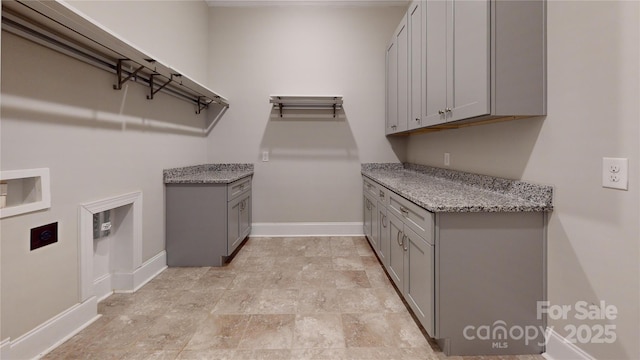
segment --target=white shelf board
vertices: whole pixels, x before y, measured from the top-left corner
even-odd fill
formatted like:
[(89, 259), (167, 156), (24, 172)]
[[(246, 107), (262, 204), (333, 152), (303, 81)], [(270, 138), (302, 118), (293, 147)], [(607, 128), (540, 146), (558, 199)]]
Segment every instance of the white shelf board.
[(150, 54), (139, 47), (132, 44), (62, 0), (49, 1), (35, 0), (28, 1), (22, 0), (3, 0), (3, 10), (7, 9), (36, 24), (41, 25), (85, 48), (90, 49), (115, 63), (119, 59), (127, 59), (147, 68), (141, 73), (157, 73), (168, 79), (173, 74), (180, 74), (179, 78), (171, 84), (172, 87), (196, 97), (203, 96), (208, 99), (218, 101), (223, 105), (228, 106), (228, 100), (197, 81), (182, 74), (176, 69)]

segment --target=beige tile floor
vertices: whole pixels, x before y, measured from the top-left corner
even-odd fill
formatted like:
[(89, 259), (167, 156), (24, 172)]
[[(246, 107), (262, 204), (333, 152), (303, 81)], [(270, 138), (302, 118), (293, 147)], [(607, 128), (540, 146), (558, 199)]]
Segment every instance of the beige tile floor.
[[(393, 287), (364, 237), (309, 238), (250, 238), (229, 265), (218, 268), (169, 268), (134, 294), (114, 294), (98, 304), (101, 318), (47, 355), (45, 359), (267, 359), (463, 359), (459, 357), (447, 357), (423, 335)], [(474, 357), (478, 359), (541, 360), (541, 356), (511, 356), (507, 357)]]

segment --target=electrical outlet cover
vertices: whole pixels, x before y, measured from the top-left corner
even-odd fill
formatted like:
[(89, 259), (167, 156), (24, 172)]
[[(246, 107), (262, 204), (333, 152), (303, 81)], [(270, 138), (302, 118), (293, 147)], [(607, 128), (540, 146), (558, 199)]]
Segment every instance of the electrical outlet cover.
[(603, 158), (602, 173), (602, 186), (606, 188), (610, 188), (624, 190), (628, 190), (628, 158), (607, 158)]

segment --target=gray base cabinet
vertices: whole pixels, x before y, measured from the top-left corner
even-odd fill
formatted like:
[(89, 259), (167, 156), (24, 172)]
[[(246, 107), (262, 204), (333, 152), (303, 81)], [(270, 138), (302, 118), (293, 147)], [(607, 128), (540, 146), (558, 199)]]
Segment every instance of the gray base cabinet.
[(187, 183), (167, 184), (165, 189), (166, 201), (166, 240), (167, 262), (168, 266), (221, 266), (226, 260), (238, 247), (249, 234), (251, 229), (251, 176), (236, 181), (230, 184), (191, 184)]
[[(540, 212), (500, 213), (431, 213), (366, 177), (364, 177), (365, 201), (372, 202), (371, 193), (380, 194), (376, 205), (378, 216), (369, 220), (378, 232), (365, 232), (369, 241), (391, 279), (428, 335), (436, 340), (446, 355), (486, 355), (539, 354), (544, 352), (544, 339), (542, 329), (546, 328), (546, 319), (536, 317), (537, 301), (545, 301), (545, 214)], [(519, 329), (529, 329), (529, 337), (519, 337)], [(487, 330), (496, 337), (485, 336)], [(534, 328), (539, 331), (533, 335)]]

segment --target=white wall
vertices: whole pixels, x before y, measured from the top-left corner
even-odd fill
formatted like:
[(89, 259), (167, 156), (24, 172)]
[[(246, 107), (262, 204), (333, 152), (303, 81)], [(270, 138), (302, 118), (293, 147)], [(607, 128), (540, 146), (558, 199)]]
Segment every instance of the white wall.
[[(9, 170), (48, 167), (51, 173), (52, 205), (50, 209), (1, 220), (1, 340), (9, 337), (13, 340), (78, 302), (78, 204), (138, 190), (143, 191), (143, 262), (164, 250), (164, 191), (161, 169), (202, 163), (206, 162), (206, 138), (199, 135), (124, 126), (125, 120), (130, 118), (154, 120), (200, 127), (204, 122), (204, 115), (195, 116), (193, 105), (161, 93), (152, 101), (146, 100), (147, 88), (130, 83), (124, 91), (112, 90), (115, 76), (24, 40), (8, 33), (2, 33), (2, 77), (1, 170)], [(29, 251), (29, 229), (53, 222), (59, 222), (59, 242), (34, 251)], [(146, 14), (139, 13), (135, 24), (128, 23), (125, 8), (123, 2), (115, 22), (134, 33), (139, 22), (145, 23)], [(192, 20), (183, 12), (160, 13), (149, 10), (159, 20), (188, 23)], [(201, 54), (184, 47), (179, 54), (173, 54), (174, 60), (185, 60), (184, 67)], [(149, 44), (167, 44), (159, 38), (162, 33), (148, 34)], [(122, 124), (97, 121), (97, 117), (105, 114), (115, 119), (122, 119)], [(27, 103), (9, 106), (7, 99)], [(181, 35), (187, 39), (190, 30), (185, 28)], [(163, 54), (172, 55), (172, 49), (165, 49)], [(45, 111), (35, 110), (43, 104)], [(194, 65), (195, 73), (203, 71)], [(153, 6), (166, 6), (159, 2)]]
[[(385, 46), (406, 8), (398, 7), (278, 6), (274, 7), (211, 8), (210, 13), (210, 83), (230, 99), (231, 107), (209, 138), (208, 156), (211, 162), (255, 162), (253, 221), (259, 223), (317, 222), (362, 222), (360, 163), (375, 161), (399, 161), (384, 135), (384, 100)], [(344, 117), (338, 120), (314, 121), (292, 118), (282, 121), (272, 118), (269, 95), (344, 95)], [(270, 162), (261, 162), (261, 151), (270, 151)]]
[[(639, 113), (639, 2), (574, 2), (548, 1), (548, 117), (413, 136), (408, 139), (408, 161), (443, 167), (443, 152), (451, 153), (451, 168), (492, 175), (516, 178), (555, 185), (554, 210), (550, 220), (548, 236), (548, 296), (552, 304), (573, 305), (580, 300), (597, 303), (601, 300), (618, 307), (619, 318), (609, 323), (616, 324), (617, 341), (613, 344), (577, 344), (598, 359), (638, 359), (640, 289), (639, 268), (640, 233), (638, 228), (640, 198)], [(629, 192), (601, 188), (602, 157), (629, 157), (630, 178)], [(566, 321), (550, 321), (550, 325), (564, 337), (568, 334), (563, 329), (566, 324), (578, 325), (587, 323), (571, 317)]]
[(207, 80), (208, 64), (208, 7), (204, 0), (139, 0), (135, 1), (75, 0), (65, 0), (70, 5), (94, 20), (108, 28), (113, 32), (160, 61), (205, 85)]

